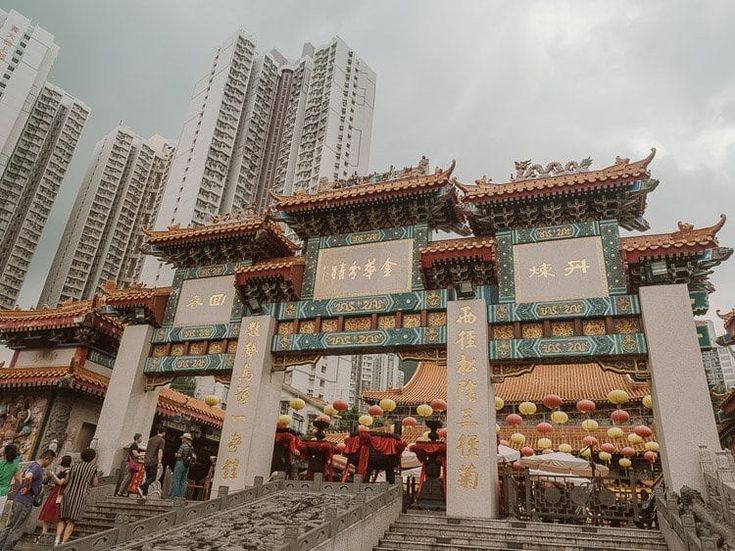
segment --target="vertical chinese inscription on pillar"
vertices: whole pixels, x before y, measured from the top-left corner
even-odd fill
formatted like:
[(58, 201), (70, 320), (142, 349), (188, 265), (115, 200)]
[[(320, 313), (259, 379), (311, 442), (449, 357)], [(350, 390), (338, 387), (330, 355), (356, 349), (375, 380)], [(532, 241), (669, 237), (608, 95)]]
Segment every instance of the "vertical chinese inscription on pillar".
[(496, 481), (497, 475), (495, 433), (495, 411), (491, 404), (494, 400), (494, 394), (489, 380), (487, 306), (484, 300), (454, 301), (448, 304), (447, 377), (448, 410), (447, 415), (447, 512), (449, 516), (462, 516), (478, 518), (493, 518), (496, 514)]
[(233, 491), (244, 488), (247, 484), (244, 479), (246, 462), (254, 426), (255, 408), (257, 394), (262, 377), (267, 376), (271, 369), (269, 342), (269, 333), (273, 330), (268, 323), (268, 316), (242, 318), (234, 369), (231, 378), (227, 407), (220, 441), (214, 487), (221, 485), (227, 486)]

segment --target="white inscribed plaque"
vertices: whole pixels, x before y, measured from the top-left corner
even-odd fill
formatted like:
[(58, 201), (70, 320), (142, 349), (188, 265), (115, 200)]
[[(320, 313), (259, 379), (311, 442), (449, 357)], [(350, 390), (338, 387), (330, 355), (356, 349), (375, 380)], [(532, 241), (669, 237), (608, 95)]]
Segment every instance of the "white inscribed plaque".
[(233, 275), (221, 276), (186, 280), (182, 283), (173, 326), (199, 325), (217, 323), (228, 323), (231, 317), (235, 291)]
[(357, 245), (320, 249), (318, 257), (316, 278), (314, 288), (314, 299), (336, 298), (407, 292), (411, 290), (413, 265), (413, 239), (403, 239)]
[(514, 261), (514, 273), (517, 303), (540, 302), (603, 297), (609, 295), (608, 285), (601, 239), (599, 236), (514, 245), (513, 249)]

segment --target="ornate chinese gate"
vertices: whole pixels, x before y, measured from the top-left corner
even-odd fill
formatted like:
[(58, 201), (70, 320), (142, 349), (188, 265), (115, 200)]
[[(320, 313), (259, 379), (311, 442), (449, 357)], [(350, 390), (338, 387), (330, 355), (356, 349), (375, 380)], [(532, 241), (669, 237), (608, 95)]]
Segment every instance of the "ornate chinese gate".
[[(653, 156), (634, 163), (618, 159), (614, 165), (594, 172), (573, 162), (544, 174), (520, 167), (516, 179), (503, 185), (481, 181), (465, 187), (451, 177), (453, 166), (429, 174), (423, 161), (417, 168), (330, 185), (314, 195), (276, 196), (274, 214), (259, 216), (240, 214), (215, 220), (208, 226), (149, 233), (148, 252), (178, 267), (165, 307), (148, 302), (149, 290), (137, 289), (143, 298), (132, 300), (130, 291), (112, 291), (105, 302), (136, 320), (156, 325), (144, 369), (148, 388), (154, 388), (182, 375), (213, 375), (230, 386), (215, 483), (237, 489), (251, 483), (255, 475), (268, 476), (284, 369), (313, 361), (324, 355), (394, 352), (409, 358), (439, 358), (448, 365), (448, 458), (447, 511), (452, 516), (493, 517), (496, 513), (495, 408), (492, 382), (530, 370), (539, 363), (598, 360), (605, 368), (648, 378), (651, 344), (644, 335), (644, 325), (659, 329), (654, 306), (643, 307), (637, 287), (682, 282), (668, 277), (667, 263), (681, 262), (681, 248), (676, 257), (648, 256), (645, 238), (620, 239), (619, 228), (646, 229), (642, 216), (647, 194), (657, 186), (646, 169)], [(682, 353), (690, 364), (698, 360), (691, 310), (686, 288), (673, 287), (652, 301), (666, 300), (670, 315), (681, 316)], [(717, 247), (715, 227), (697, 231), (704, 235), (690, 251), (691, 271), (726, 258), (731, 251)], [(662, 367), (661, 384), (655, 382), (657, 428), (664, 441), (668, 432), (658, 411), (673, 395)], [(703, 419), (696, 438), (717, 444), (713, 421)], [(279, 227), (285, 222), (305, 244), (301, 256)], [(445, 241), (429, 241), (434, 230), (454, 231), (469, 237)], [(707, 390), (689, 364), (686, 369), (694, 394)], [(691, 277), (689, 292), (701, 292), (702, 280)], [(657, 245), (676, 238), (677, 233), (654, 237)], [(660, 351), (665, 340), (658, 337), (652, 348)], [(663, 451), (664, 468), (673, 461)]]

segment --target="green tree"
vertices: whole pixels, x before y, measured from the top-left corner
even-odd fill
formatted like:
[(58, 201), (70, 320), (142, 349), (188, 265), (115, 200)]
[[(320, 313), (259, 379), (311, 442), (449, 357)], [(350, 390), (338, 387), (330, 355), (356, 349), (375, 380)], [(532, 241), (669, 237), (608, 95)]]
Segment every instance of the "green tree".
[(341, 414), (337, 428), (338, 431), (343, 432), (350, 432), (356, 429), (357, 425), (357, 421), (360, 415), (355, 405), (352, 408), (342, 414)]
[(182, 376), (174, 379), (174, 381), (170, 385), (172, 389), (192, 397), (194, 397), (195, 393), (196, 383), (194, 377), (190, 376)]

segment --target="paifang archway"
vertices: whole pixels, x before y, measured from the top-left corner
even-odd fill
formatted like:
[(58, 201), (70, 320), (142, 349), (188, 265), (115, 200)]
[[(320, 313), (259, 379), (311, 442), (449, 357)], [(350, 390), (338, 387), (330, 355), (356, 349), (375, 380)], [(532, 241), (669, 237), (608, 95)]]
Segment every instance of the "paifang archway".
[[(520, 167), (516, 179), (503, 185), (480, 180), (473, 186), (462, 185), (452, 177), (453, 166), (429, 174), (424, 163), (415, 168), (324, 186), (314, 195), (275, 196), (274, 210), (262, 216), (240, 213), (215, 219), (207, 226), (148, 232), (147, 252), (177, 267), (166, 301), (160, 289), (108, 289), (103, 302), (131, 322), (128, 361), (133, 347), (150, 346), (150, 352), (138, 356), (148, 390), (182, 375), (213, 375), (230, 386), (215, 483), (235, 490), (251, 484), (254, 476), (268, 476), (284, 368), (312, 361), (324, 354), (397, 352), (403, 355), (446, 354), (448, 381), (448, 515), (492, 518), (495, 514), (495, 412), (491, 380), (521, 373), (544, 361), (599, 359), (614, 369), (645, 378), (658, 362), (661, 384), (654, 382), (657, 430), (666, 439), (665, 406), (681, 395), (681, 388), (673, 389), (664, 364), (671, 364), (670, 342), (656, 312), (663, 300), (672, 315), (679, 316), (679, 365), (684, 361), (692, 399), (702, 399), (703, 377), (691, 309), (706, 308), (707, 285), (700, 272), (728, 257), (731, 250), (718, 247), (715, 236), (721, 225), (699, 230), (686, 226), (671, 234), (620, 239), (619, 228), (646, 230), (643, 214), (647, 194), (657, 186), (647, 169), (653, 155), (632, 164), (624, 159), (600, 170), (588, 171), (584, 163), (549, 168), (546, 173)], [(664, 470), (673, 483), (691, 476), (697, 460), (674, 463), (663, 451)], [(705, 419), (692, 430), (713, 447), (718, 444), (713, 419)], [(429, 241), (433, 230), (453, 231), (466, 237), (442, 241)], [(285, 223), (304, 243), (298, 248), (282, 232)], [(155, 326), (147, 334), (133, 333), (135, 321)], [(649, 300), (637, 289), (656, 284), (660, 286)], [(689, 288), (677, 284), (687, 269)], [(460, 444), (459, 437), (474, 441), (470, 449)], [(678, 242), (675, 254), (660, 253)]]

